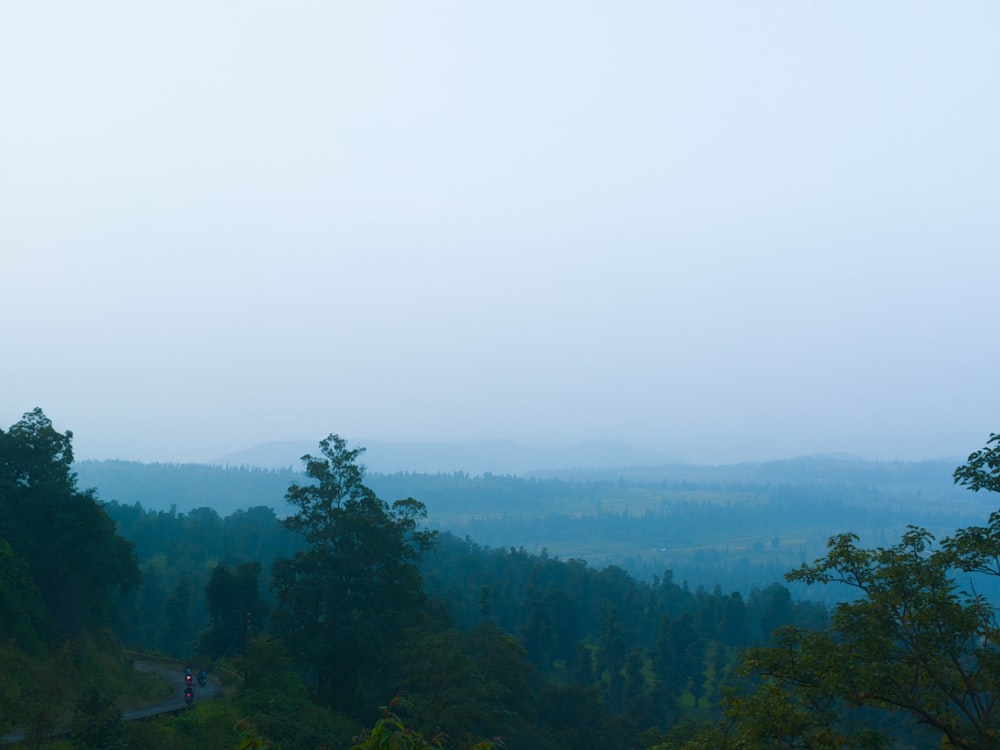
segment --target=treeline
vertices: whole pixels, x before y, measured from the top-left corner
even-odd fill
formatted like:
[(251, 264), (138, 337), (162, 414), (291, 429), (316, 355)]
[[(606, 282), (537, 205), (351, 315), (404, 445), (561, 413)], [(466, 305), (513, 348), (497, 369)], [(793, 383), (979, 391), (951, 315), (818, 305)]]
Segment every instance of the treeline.
[(704, 487), (780, 485), (785, 484), (808, 484), (824, 482), (849, 486), (865, 486), (933, 494), (949, 498), (960, 498), (962, 494), (950, 480), (954, 460), (894, 461), (870, 461), (851, 456), (813, 455), (780, 460), (719, 465), (674, 464), (650, 466), (634, 466), (612, 469), (594, 469), (580, 468), (543, 472), (536, 475), (571, 481), (616, 482), (622, 480), (631, 483), (649, 486), (684, 483)]
[(219, 466), (198, 464), (148, 463), (115, 460), (91, 461), (76, 462), (73, 467), (82, 486), (96, 488), (104, 500), (131, 504), (140, 503), (146, 510), (187, 512), (202, 507), (209, 507), (224, 515), (243, 509), (262, 505), (284, 511), (284, 493), (291, 482), (301, 477), (301, 473), (290, 469), (264, 469), (246, 466)]
[[(745, 594), (779, 580), (785, 571), (823, 553), (827, 539), (847, 527), (871, 544), (889, 543), (912, 522), (942, 535), (982, 517), (984, 506), (952, 485), (946, 463), (866, 462), (807, 457), (790, 461), (711, 467), (673, 466), (575, 472), (557, 477), (471, 476), (462, 472), (434, 475), (402, 473), (366, 475), (366, 482), (379, 497), (418, 497), (426, 507), (428, 524), (491, 547), (513, 547), (563, 558), (585, 559), (594, 567), (616, 566), (647, 582), (670, 567), (693, 587), (720, 585)], [(302, 479), (301, 471), (230, 467), (87, 461), (75, 465), (82, 485), (96, 487), (102, 498), (130, 505), (138, 502), (146, 511), (187, 513), (206, 506), (223, 516), (258, 506), (272, 507), (280, 518), (292, 512), (283, 496), (289, 484)], [(828, 592), (794, 585), (795, 596), (823, 599)]]
[[(712, 621), (707, 612), (744, 598), (738, 593), (722, 595), (720, 587), (692, 589), (667, 569), (650, 582), (639, 581), (613, 565), (599, 570), (578, 559), (563, 560), (517, 548), (492, 547), (446, 532), (439, 535), (434, 548), (424, 554), (420, 565), (426, 594), (447, 605), (450, 615), (466, 629), (481, 622), (484, 611), (508, 632), (530, 633), (526, 620), (534, 618), (535, 627), (552, 628), (554, 619), (573, 623), (558, 642), (565, 657), (566, 634), (594, 635), (599, 625), (602, 602), (617, 608), (630, 624), (629, 629), (648, 635), (655, 624), (637, 625), (653, 600), (663, 598), (662, 613), (696, 615), (702, 624)], [(233, 568), (250, 561), (261, 562), (263, 571), (301, 547), (300, 539), (285, 527), (270, 508), (257, 507), (222, 517), (207, 507), (186, 514), (148, 511), (139, 507), (106, 502), (103, 506), (124, 537), (134, 541), (143, 575), (143, 586), (118, 600), (118, 617), (126, 640), (180, 655), (192, 653), (207, 619), (204, 591), (218, 565)], [(753, 590), (745, 600), (742, 635), (728, 638), (733, 646), (762, 641), (774, 626), (775, 614), (768, 614), (770, 596), (788, 599), (786, 586), (775, 584)], [(821, 623), (825, 608), (806, 602), (794, 602), (779, 623)], [(184, 625), (175, 629), (181, 640), (166, 637), (163, 624), (176, 616)], [(545, 591), (545, 619), (530, 613), (541, 591)], [(192, 591), (185, 606), (177, 607), (179, 589)], [(260, 595), (266, 601), (274, 601), (262, 577)], [(712, 626), (704, 625), (702, 635), (714, 638)], [(539, 667), (552, 660), (540, 659)], [(572, 604), (561, 608), (558, 601)]]

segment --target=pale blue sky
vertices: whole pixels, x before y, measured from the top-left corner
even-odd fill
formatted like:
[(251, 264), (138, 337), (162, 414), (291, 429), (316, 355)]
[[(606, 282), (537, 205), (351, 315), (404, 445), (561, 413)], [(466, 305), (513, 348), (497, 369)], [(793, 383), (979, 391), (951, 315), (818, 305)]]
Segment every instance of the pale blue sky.
[(73, 429), (78, 457), (202, 462), (269, 440), (317, 440), (334, 431), (353, 441), (506, 438), (538, 446), (612, 438), (704, 463), (847, 451), (871, 458), (964, 456), (1000, 428), (996, 334), (1000, 233), (1000, 4), (993, 2), (377, 2), (171, 2), (37, 2), (0, 4), (0, 335), (3, 348), (0, 426), (40, 405), (60, 429)]

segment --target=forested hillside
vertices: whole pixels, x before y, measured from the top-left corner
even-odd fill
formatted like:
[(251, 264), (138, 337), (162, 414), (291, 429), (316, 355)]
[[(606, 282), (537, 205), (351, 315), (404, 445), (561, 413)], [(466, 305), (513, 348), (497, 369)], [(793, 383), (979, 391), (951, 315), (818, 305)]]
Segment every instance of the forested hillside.
[[(378, 527), (416, 533), (405, 515), (383, 518), (373, 494), (355, 473), (348, 484), (330, 479), (324, 466), (318, 487), (337, 487), (339, 501), (322, 496), (304, 501), (308, 514), (301, 520), (319, 545), (286, 529), (269, 508), (257, 508), (221, 517), (206, 508), (188, 513), (156, 512), (110, 502), (106, 507), (125, 536), (134, 538), (148, 587), (121, 600), (122, 632), (127, 641), (179, 655), (202, 654), (201, 658), (226, 659), (243, 652), (247, 612), (255, 634), (279, 634), (320, 701), (364, 723), (396, 690), (405, 689), (414, 724), (430, 734), (444, 730), (450, 737), (505, 736), (510, 747), (575, 747), (597, 741), (615, 746), (641, 746), (643, 732), (673, 727), (683, 718), (706, 719), (718, 698), (724, 672), (736, 661), (739, 648), (766, 641), (774, 627), (793, 624), (810, 629), (826, 623), (824, 607), (793, 601), (786, 587), (774, 584), (745, 596), (720, 589), (691, 589), (666, 572), (651, 582), (638, 581), (617, 567), (597, 569), (580, 560), (561, 560), (515, 548), (488, 548), (446, 532), (433, 535), (415, 567), (392, 555), (408, 574), (391, 576), (397, 590), (373, 588), (353, 603), (326, 610), (323, 629), (312, 633), (298, 605), (318, 602), (342, 584), (303, 571), (335, 570), (339, 581), (357, 564), (355, 551), (347, 568), (342, 545), (364, 531), (372, 514)], [(287, 737), (290, 727), (269, 714), (259, 718), (275, 736)], [(359, 504), (374, 504), (375, 510), (343, 512), (354, 497)], [(344, 472), (351, 468), (350, 452), (333, 453)], [(330, 512), (351, 529), (330, 529)], [(419, 513), (418, 501), (404, 501), (400, 508)], [(329, 614), (354, 612), (345, 622)], [(364, 544), (370, 551), (384, 544), (374, 540)], [(350, 579), (368, 578), (361, 568)], [(326, 678), (332, 668), (338, 680)]]
[[(60, 435), (38, 409), (0, 435), (0, 626), (4, 640), (0, 687), (1, 729), (34, 728), (37, 741), (58, 721), (73, 722), (75, 748), (108, 747), (111, 741), (158, 748), (253, 746), (286, 748), (445, 747), (698, 749), (892, 747), (998, 748), (996, 617), (987, 584), (1000, 576), (1000, 514), (937, 539), (929, 529), (909, 525), (898, 538), (871, 549), (849, 531), (833, 535), (823, 557), (783, 569), (788, 584), (842, 589), (833, 608), (798, 597), (777, 580), (742, 592), (721, 584), (693, 586), (675, 569), (638, 579), (621, 567), (509, 545), (492, 545), (433, 526), (423, 501), (407, 495), (386, 501), (368, 484), (357, 450), (331, 434), (283, 491), (287, 515), (261, 505), (221, 514), (211, 508), (157, 510), (77, 490), (69, 432)], [(234, 676), (226, 696), (196, 705), (185, 716), (138, 725), (124, 724), (113, 693), (91, 680), (95, 674), (124, 683), (127, 663), (120, 644)], [(953, 473), (956, 482), (974, 490), (1000, 491), (1000, 435)], [(556, 487), (568, 503), (580, 492), (630, 493), (632, 485), (484, 477), (504, 487)], [(708, 501), (702, 504), (747, 519), (751, 507)], [(668, 484), (635, 494), (721, 491)], [(771, 504), (791, 487), (770, 487)], [(631, 521), (631, 513), (609, 512), (609, 520)], [(780, 510), (795, 514), (794, 493)], [(653, 527), (656, 515), (647, 509), (640, 518)], [(602, 513), (566, 517), (577, 524)], [(459, 485), (471, 479), (458, 474), (446, 479)], [(712, 522), (729, 529), (722, 512)]]
[[(787, 570), (822, 554), (828, 538), (848, 527), (868, 543), (885, 544), (903, 533), (907, 524), (918, 524), (942, 535), (982, 518), (990, 509), (981, 499), (954, 486), (951, 477), (952, 465), (942, 462), (876, 462), (817, 457), (767, 463), (724, 466), (670, 466), (563, 472), (555, 476), (524, 477), (464, 474), (366, 474), (366, 482), (381, 498), (417, 497), (427, 507), (427, 524), (490, 547), (514, 547), (565, 559), (580, 559), (597, 568), (612, 564), (647, 582), (669, 569), (693, 588), (719, 586), (745, 594), (780, 580)], [(206, 507), (222, 517), (257, 506), (272, 507), (280, 518), (292, 512), (283, 495), (289, 484), (302, 478), (301, 471), (120, 462), (82, 462), (75, 465), (82, 485), (96, 487), (101, 498), (129, 505), (138, 503), (146, 510), (187, 513)], [(824, 599), (830, 590), (812, 590), (793, 584), (797, 596)]]
[(109, 696), (133, 688), (132, 672), (111, 632), (116, 596), (136, 591), (141, 581), (133, 544), (118, 534), (114, 523), (91, 492), (78, 489), (72, 470), (72, 432), (58, 433), (41, 410), (35, 409), (6, 431), (0, 430), (0, 736), (16, 726), (28, 732), (29, 737), (40, 738), (58, 719), (65, 719), (76, 701), (88, 691), (98, 709)]

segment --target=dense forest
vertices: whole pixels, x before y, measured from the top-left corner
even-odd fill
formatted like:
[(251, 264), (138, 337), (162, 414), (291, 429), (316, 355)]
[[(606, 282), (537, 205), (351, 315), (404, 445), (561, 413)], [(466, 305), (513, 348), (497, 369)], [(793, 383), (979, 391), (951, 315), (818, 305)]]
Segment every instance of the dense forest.
[[(775, 572), (772, 582), (739, 590), (721, 583), (692, 585), (679, 565), (638, 577), (623, 567), (524, 545), (495, 545), (473, 535), (475, 515), (448, 529), (434, 521), (418, 490), (435, 479), (385, 476), (380, 487), (362, 470), (362, 450), (331, 434), (299, 472), (262, 472), (265, 482), (281, 482), (282, 507), (252, 503), (230, 509), (149, 507), (116, 491), (112, 500), (78, 488), (69, 432), (59, 433), (38, 409), (0, 435), (0, 650), (0, 732), (36, 727), (36, 747), (48, 725), (73, 720), (73, 746), (352, 748), (356, 747), (483, 747), (536, 748), (939, 747), (996, 748), (994, 702), (999, 693), (993, 605), (977, 581), (1000, 576), (1000, 516), (985, 527), (967, 526), (937, 542), (932, 531), (915, 525), (871, 549), (851, 533), (834, 534), (816, 562), (796, 561)], [(508, 522), (555, 522), (559, 514), (528, 513), (548, 488), (574, 523), (622, 520), (622, 539), (646, 525), (663, 539), (685, 516), (662, 502), (665, 493), (743, 492), (751, 501), (740, 510), (715, 496), (707, 505), (724, 509), (708, 523), (724, 526), (740, 515), (745, 531), (752, 508), (775, 506), (788, 518), (802, 502), (793, 485), (767, 485), (742, 478), (711, 488), (670, 479), (654, 493), (646, 480), (472, 478), (457, 474), (448, 481), (465, 488), (482, 479), (504, 489)], [(202, 702), (178, 717), (145, 723), (121, 722), (117, 705), (129, 688), (124, 646), (234, 673), (224, 698)], [(1000, 490), (1000, 436), (955, 472), (955, 481), (974, 490)], [(833, 606), (794, 595), (791, 586), (812, 588), (817, 582), (845, 592)], [(572, 505), (588, 492), (585, 502), (612, 505), (624, 493), (637, 510), (604, 507), (580, 514)], [(772, 556), (787, 543), (779, 537), (757, 552)], [(942, 510), (936, 495), (922, 507), (931, 518)], [(899, 498), (919, 491), (902, 481)], [(678, 529), (662, 545), (677, 547)]]
[[(909, 524), (920, 525), (941, 536), (981, 519), (991, 510), (986, 500), (955, 486), (951, 479), (953, 462), (870, 462), (836, 458), (808, 457), (785, 461), (719, 466), (624, 467), (616, 470), (578, 470), (528, 476), (448, 474), (366, 474), (366, 483), (380, 497), (418, 497), (426, 507), (428, 525), (492, 548), (517, 548), (562, 559), (583, 560), (595, 568), (614, 564), (640, 580), (651, 581), (670, 569), (692, 588), (721, 586), (744, 595), (781, 580), (786, 571), (823, 554), (829, 537), (847, 528), (867, 543), (886, 544), (901, 535)], [(147, 510), (189, 513), (208, 508), (223, 516), (262, 506), (272, 508), (280, 519), (293, 511), (283, 496), (290, 484), (303, 479), (302, 471), (196, 465), (146, 464), (116, 461), (86, 461), (73, 465), (83, 486), (95, 487), (103, 500), (140, 505)], [(833, 589), (787, 583), (796, 597), (835, 603)]]

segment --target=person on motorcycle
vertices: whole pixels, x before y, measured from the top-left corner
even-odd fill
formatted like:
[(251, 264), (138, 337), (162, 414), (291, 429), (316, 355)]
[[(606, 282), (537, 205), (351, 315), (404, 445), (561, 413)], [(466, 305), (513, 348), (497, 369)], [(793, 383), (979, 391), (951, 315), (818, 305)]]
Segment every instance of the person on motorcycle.
[(200, 686), (204, 687), (207, 683), (207, 673), (203, 668), (198, 674), (197, 679)]

